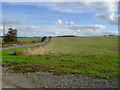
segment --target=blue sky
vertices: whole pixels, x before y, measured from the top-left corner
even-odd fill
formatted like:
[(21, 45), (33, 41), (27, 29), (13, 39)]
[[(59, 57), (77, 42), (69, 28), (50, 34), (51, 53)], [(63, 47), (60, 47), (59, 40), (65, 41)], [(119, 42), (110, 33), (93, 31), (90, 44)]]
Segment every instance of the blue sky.
[[(3, 22), (7, 23), (6, 24), (6, 28), (11, 27), (16, 28), (18, 31), (18, 36), (41, 36), (45, 35), (49, 36), (68, 35), (87, 36), (92, 36), (110, 34), (115, 34), (116, 36), (118, 29), (117, 20), (118, 16), (117, 14), (118, 10), (115, 9), (118, 7), (114, 7), (118, 4), (116, 3), (103, 3), (105, 2), (99, 3), (92, 3), (94, 2), (86, 3), (72, 3), (74, 2), (68, 3), (44, 3), (40, 2), (34, 3), (33, 2), (29, 3), (23, 3), (19, 2), (15, 3), (14, 2), (10, 3), (11, 2), (7, 3), (2, 3), (2, 14)], [(102, 6), (102, 7), (100, 6), (101, 4)], [(111, 6), (106, 6), (109, 5)]]

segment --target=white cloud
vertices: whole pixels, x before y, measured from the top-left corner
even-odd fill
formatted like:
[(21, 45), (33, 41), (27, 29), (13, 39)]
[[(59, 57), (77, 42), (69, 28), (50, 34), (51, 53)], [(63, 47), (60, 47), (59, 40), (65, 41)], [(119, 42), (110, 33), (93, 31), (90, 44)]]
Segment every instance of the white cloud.
[[(15, 27), (15, 25), (20, 24), (18, 25), (22, 24), (26, 24), (28, 22), (24, 20), (8, 19), (2, 19), (4, 20), (0, 20), (1, 24), (0, 22), (0, 25), (5, 24), (5, 30), (6, 28), (5, 32), (7, 33), (9, 28), (10, 28), (10, 27), (14, 29), (18, 29), (18, 34), (20, 31), (20, 34), (23, 30), (24, 32), (24, 28), (20, 27)], [(3, 30), (2, 32), (3, 29), (3, 26), (0, 26), (0, 36), (4, 35), (3, 34)], [(32, 27), (27, 28), (29, 29), (29, 31), (34, 28)], [(23, 33), (22, 32), (22, 34), (23, 34)]]
[(118, 20), (120, 17), (120, 16), (116, 15), (113, 15), (113, 16), (108, 13), (109, 14), (96, 14), (96, 18), (103, 20), (107, 20), (105, 21), (110, 24), (116, 25), (120, 24), (118, 22)]
[(59, 34), (59, 32), (54, 32), (54, 34)]
[(62, 20), (58, 20), (57, 19), (56, 24), (62, 25), (60, 24), (63, 24)]
[(86, 31), (79, 31), (75, 34), (78, 36), (97, 36), (110, 35), (118, 35), (118, 31), (107, 31), (101, 30), (95, 31), (91, 29), (90, 29)]
[(73, 25), (69, 27), (71, 30), (80, 31), (88, 31), (86, 30), (90, 31), (88, 30), (92, 31), (91, 30), (95, 31), (105, 29), (106, 26), (104, 25)]
[[(105, 25), (60, 25), (62, 26), (58, 25), (55, 25), (51, 26), (47, 26), (47, 28), (40, 28), (42, 29), (38, 28), (41, 26), (37, 26), (21, 27), (16, 27), (16, 28), (18, 31), (18, 36), (25, 36), (29, 37), (36, 36), (55, 36), (70, 35), (85, 36), (93, 36), (108, 35), (118, 35), (118, 31), (107, 31), (103, 29), (105, 29)], [(2, 31), (1, 29), (0, 33), (1, 37), (2, 35)], [(2, 30), (2, 27), (0, 27), (1, 28)]]
[(118, 35), (118, 31), (105, 31), (101, 32), (101, 34), (106, 35)]
[(72, 21), (68, 21), (64, 22), (61, 20), (57, 20), (55, 23), (58, 25), (66, 25), (64, 24), (69, 25), (74, 25), (74, 22)]
[(98, 25), (100, 24), (96, 25), (80, 25), (68, 24), (68, 21), (67, 23), (62, 21), (63, 20), (59, 20), (63, 23), (62, 24), (61, 26), (52, 26), (47, 29), (52, 31), (51, 32), (55, 30), (57, 30), (53, 33), (58, 32), (59, 32), (60, 35), (63, 35), (63, 32), (66, 36), (68, 34), (69, 36), (69, 34), (81, 36), (87, 36), (85, 35), (89, 36), (87, 35), (92, 36), (107, 35), (111, 35), (109, 34), (113, 35), (117, 35), (117, 31), (103, 31), (107, 28), (106, 27), (105, 25)]
[(104, 25), (73, 25), (68, 27), (70, 28), (70, 29), (75, 31), (79, 34), (76, 34), (81, 36), (85, 35), (83, 36), (89, 35), (93, 35), (91, 36), (95, 35), (93, 36), (100, 35), (101, 35), (102, 30), (103, 30), (107, 27)]
[(42, 7), (43, 6), (48, 8), (52, 10), (55, 10), (59, 12), (68, 13), (79, 13), (88, 12), (92, 10), (92, 9), (98, 11), (96, 12), (100, 12), (102, 13), (98, 13), (94, 16), (98, 19), (105, 20), (106, 22), (110, 24), (117, 25), (118, 23), (118, 15), (116, 13), (118, 10), (118, 2), (112, 2), (112, 0), (105, 0), (102, 2), (103, 1), (99, 2), (84, 2), (70, 3), (66, 2), (68, 3), (49, 3), (43, 4), (43, 3), (39, 5), (36, 6)]
[(34, 36), (34, 32), (38, 33), (36, 31), (37, 28), (34, 26), (29, 26), (27, 27), (16, 27), (16, 28), (18, 32), (18, 36), (30, 36), (28, 37)]
[(90, 8), (104, 12), (105, 13), (100, 14), (102, 13), (96, 14), (96, 18), (99, 19), (104, 20), (108, 23), (110, 24), (117, 25), (118, 23), (118, 15), (114, 14), (118, 11), (118, 3), (116, 2), (111, 2), (111, 0), (108, 2), (108, 0), (104, 0), (104, 2), (86, 2), (82, 3), (87, 7)]
[(1, 27), (0, 25), (0, 32), (3, 28), (2, 25)]
[[(19, 3), (22, 2), (26, 2), (24, 3), (29, 2), (104, 2), (106, 0), (83, 0), (85, 1), (81, 0), (2, 0), (2, 2), (12, 2), (10, 3), (15, 2)], [(119, 2), (119, 0), (107, 0), (107, 2)]]
[[(110, 24), (117, 25), (118, 23), (118, 16), (119, 15), (115, 14), (118, 10), (118, 3), (116, 2), (112, 2), (111, 0), (107, 1), (109, 0), (104, 0), (104, 2), (85, 2), (71, 3), (62, 3), (60, 4), (56, 3), (52, 3), (52, 6), (49, 2), (47, 6), (47, 7), (52, 9), (55, 10), (59, 11), (59, 12), (74, 13), (81, 13), (85, 12), (83, 10), (85, 10), (84, 8), (89, 8), (87, 9), (86, 10), (86, 12), (88, 12), (90, 8), (97, 11), (104, 12), (102, 13), (98, 13), (94, 16), (98, 19), (105, 20), (106, 22)], [(66, 9), (63, 9), (64, 8)]]
[(40, 28), (48, 28), (48, 26), (47, 26), (43, 25), (45, 26), (40, 26)]
[[(63, 2), (65, 1), (61, 2), (55, 1), (57, 2), (44, 2), (34, 3), (36, 2), (29, 3), (23, 2), (25, 3), (10, 3), (8, 4), (19, 5), (31, 5), (39, 7), (45, 7), (51, 10), (54, 10), (60, 12), (61, 12), (65, 13), (63, 12), (68, 13), (81, 13), (84, 11), (81, 9), (79, 9), (83, 7), (80, 7), (78, 3), (80, 2), (75, 3), (75, 2), (70, 3), (72, 2)], [(73, 3), (74, 3), (74, 4), (73, 5)]]
[(72, 21), (70, 22), (66, 21), (66, 24), (69, 25), (74, 25), (74, 22)]
[(52, 10), (54, 10), (65, 13), (82, 13), (84, 11), (80, 8), (83, 8), (79, 6), (78, 3), (72, 3), (66, 2), (68, 3), (49, 3), (45, 4), (45, 7), (47, 7)]
[(25, 28), (27, 28), (27, 30), (35, 30), (36, 27), (34, 26), (30, 26)]
[[(56, 23), (57, 23), (56, 25), (52, 25), (46, 26), (45, 25), (41, 26), (26, 26), (28, 27), (24, 26), (19, 26), (13, 27), (18, 30), (18, 36), (27, 36), (31, 37), (32, 36), (54, 36), (67, 35), (71, 35), (84, 36), (88, 35), (90, 36), (105, 35), (117, 35), (118, 32), (116, 31), (104, 31), (105, 28), (106, 30), (106, 26), (104, 25), (75, 25), (74, 22), (70, 21), (69, 22), (67, 21), (57, 20)], [(0, 31), (1, 29), (0, 33), (2, 36), (2, 31), (3, 27), (1, 25), (0, 27)], [(7, 29), (10, 27), (6, 27), (6, 31), (7, 33)]]
[[(38, 32), (37, 31), (38, 27), (34, 26), (22, 27), (17, 26), (15, 27), (7, 27), (6, 25), (6, 30), (5, 30), (7, 34), (9, 28), (17, 29), (17, 35), (20, 36), (29, 36), (30, 37), (35, 35), (36, 34), (36, 35), (40, 33)], [(0, 36), (3, 36), (3, 29), (2, 31), (3, 27), (1, 25), (0, 28)], [(34, 33), (35, 31), (35, 34)]]
[(0, 36), (4, 35), (3, 34), (3, 28), (4, 27), (0, 26)]
[(117, 23), (118, 21), (118, 17), (116, 13), (118, 10), (118, 0), (97, 0), (99, 2), (96, 2), (96, 0), (87, 0), (81, 2), (78, 0), (78, 2), (76, 2), (74, 1), (76, 0), (72, 0), (75, 2), (70, 2), (66, 2), (63, 0), (63, 2), (55, 1), (54, 3), (53, 0), (51, 0), (48, 2), (32, 3), (11, 3), (14, 4), (29, 5), (33, 5), (39, 7), (45, 7), (51, 10), (53, 10), (63, 13), (81, 13), (88, 12), (94, 10), (100, 13), (96, 13), (95, 17), (98, 19), (105, 20), (107, 23), (115, 25), (119, 24)]
[(0, 22), (5, 23), (7, 25), (13, 25), (20, 24), (24, 24), (28, 22), (24, 20), (22, 20), (10, 19), (3, 19), (5, 20), (0, 20)]
[(105, 25), (69, 25), (63, 24), (60, 26), (58, 25), (50, 26), (46, 29), (42, 30), (44, 31), (48, 34), (52, 36), (56, 35), (60, 36), (58, 35), (73, 35), (84, 36), (88, 35), (87, 36), (89, 35), (90, 36), (105, 35), (102, 33), (106, 27)]

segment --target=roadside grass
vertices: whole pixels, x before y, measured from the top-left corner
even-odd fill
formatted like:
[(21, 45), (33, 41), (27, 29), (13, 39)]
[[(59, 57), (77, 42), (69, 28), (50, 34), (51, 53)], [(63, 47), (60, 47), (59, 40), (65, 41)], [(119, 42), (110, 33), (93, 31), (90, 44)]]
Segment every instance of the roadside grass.
[[(118, 64), (119, 58), (117, 48), (117, 37), (81, 37), (72, 37), (68, 38), (52, 38), (52, 39), (48, 45), (49, 48), (54, 51), (59, 49), (60, 52), (63, 52), (64, 50), (64, 53), (59, 53), (55, 54), (56, 53), (45, 54), (47, 53), (40, 55), (41, 54), (31, 55), (14, 55), (14, 52), (22, 49), (25, 50), (30, 48), (20, 48), (5, 50), (2, 51), (2, 65), (6, 67), (6, 66), (10, 68), (9, 69), (14, 71), (15, 72), (23, 73), (30, 72), (39, 72), (37, 71), (51, 72), (55, 74), (61, 75), (68, 74), (77, 74), (84, 75), (95, 78), (114, 79), (116, 79), (120, 77), (119, 73), (118, 72), (119, 65)], [(68, 52), (83, 52), (81, 53), (70, 53)], [(69, 40), (70, 42), (67, 41)]]

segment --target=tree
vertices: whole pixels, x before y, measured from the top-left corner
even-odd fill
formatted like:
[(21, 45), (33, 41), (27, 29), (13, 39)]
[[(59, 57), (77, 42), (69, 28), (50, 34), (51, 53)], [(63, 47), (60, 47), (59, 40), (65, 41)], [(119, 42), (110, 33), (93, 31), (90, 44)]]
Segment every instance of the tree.
[(3, 37), (3, 41), (6, 43), (13, 42), (17, 42), (18, 41), (17, 38), (17, 30), (15, 29), (10, 28), (7, 30), (9, 30), (7, 34)]
[(42, 43), (47, 37), (45, 35), (41, 40)]

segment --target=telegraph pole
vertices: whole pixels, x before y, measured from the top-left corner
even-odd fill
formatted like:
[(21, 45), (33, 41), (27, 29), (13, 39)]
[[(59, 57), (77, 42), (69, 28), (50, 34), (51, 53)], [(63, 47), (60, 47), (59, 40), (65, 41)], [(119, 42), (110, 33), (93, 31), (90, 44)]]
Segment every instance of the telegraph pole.
[(5, 36), (5, 23), (3, 23), (3, 36)]

